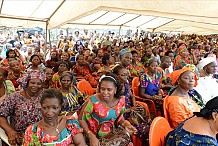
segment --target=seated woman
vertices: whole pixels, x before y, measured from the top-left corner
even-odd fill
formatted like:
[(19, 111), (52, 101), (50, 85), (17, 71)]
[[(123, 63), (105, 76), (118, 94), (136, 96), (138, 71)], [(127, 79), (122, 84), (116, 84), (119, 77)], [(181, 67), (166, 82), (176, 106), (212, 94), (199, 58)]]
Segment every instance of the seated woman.
[(15, 92), (15, 89), (13, 84), (10, 80), (6, 80), (8, 75), (8, 71), (2, 68), (0, 68), (0, 100), (4, 99), (3, 98), (11, 93)]
[[(23, 90), (10, 94), (3, 100), (0, 103), (0, 126), (6, 133), (8, 137), (8, 140), (9, 144), (14, 145), (18, 144), (19, 145), (22, 143), (23, 135), (26, 129), (29, 125), (39, 121), (42, 117), (41, 112), (41, 107), (39, 101), (41, 99), (42, 93), (41, 87), (45, 77), (39, 71), (37, 72), (33, 72), (30, 74), (26, 74), (21, 78), (19, 78), (18, 82), (23, 88)], [(6, 117), (10, 117), (10, 125), (8, 122)]]
[(51, 68), (55, 68), (56, 66), (56, 62), (60, 61), (59, 60), (58, 57), (59, 59), (58, 55), (58, 51), (56, 50), (52, 50), (54, 51), (51, 51), (50, 55), (51, 59), (46, 61), (45, 64), (46, 67)]
[[(121, 88), (119, 80), (117, 76), (113, 74), (109, 73), (105, 73), (107, 74), (100, 76), (98, 88), (99, 86), (99, 92), (96, 94), (90, 97), (90, 100), (84, 105), (86, 105), (82, 110), (79, 116), (79, 121), (83, 129), (89, 140), (91, 146), (98, 146), (99, 144), (99, 139), (106, 137), (110, 134), (112, 130), (120, 125), (125, 129), (131, 134), (137, 132), (137, 130), (128, 122), (124, 120), (123, 115), (125, 111), (125, 97), (121, 96)], [(119, 145), (115, 140), (114, 142), (115, 145)]]
[(206, 57), (208, 58), (204, 58), (199, 62), (198, 67), (199, 71), (200, 69), (200, 78), (199, 76), (198, 84), (195, 88), (195, 90), (199, 92), (203, 99), (205, 105), (206, 103), (206, 102), (215, 97), (218, 96), (218, 82), (217, 84), (216, 79), (213, 78), (213, 74), (215, 74), (217, 66), (216, 63), (216, 59), (211, 57)]
[(20, 65), (19, 60), (15, 59), (11, 61), (10, 61), (8, 69), (9, 72), (8, 73), (7, 79), (11, 81), (13, 84), (16, 90), (18, 91), (19, 90), (18, 86), (19, 88), (19, 84), (17, 83), (17, 79), (19, 79), (24, 73), (21, 69)]
[(138, 51), (134, 50), (132, 52), (131, 50), (132, 56), (132, 63), (127, 67), (129, 70), (132, 78), (135, 77), (139, 77), (141, 73), (143, 73), (145, 69), (144, 68), (143, 64), (138, 61), (138, 60), (140, 56), (138, 55)]
[(42, 97), (40, 101), (40, 103), (42, 107), (42, 113), (43, 119), (38, 122), (27, 127), (24, 137), (24, 146), (37, 145), (49, 145), (58, 146), (62, 145), (71, 146), (84, 146), (86, 145), (82, 132), (84, 131), (83, 130), (80, 126), (78, 121), (72, 116), (58, 116), (60, 113), (63, 102), (62, 95), (60, 91), (51, 88), (51, 89), (44, 90), (46, 91), (42, 94)]
[(26, 69), (26, 71), (27, 73), (32, 71), (33, 70), (37, 70), (41, 72), (43, 72), (43, 68), (41, 66), (42, 61), (41, 60), (39, 56), (39, 55), (34, 54), (34, 55), (31, 56), (29, 61), (32, 63), (30, 64), (29, 68)]
[(113, 57), (109, 54), (104, 54), (102, 60), (102, 62), (103, 66), (99, 68), (101, 69), (98, 70), (98, 75), (100, 76), (106, 72), (110, 72), (112, 67), (116, 64), (115, 63), (114, 57)]
[(55, 84), (55, 88), (57, 89), (61, 87), (60, 79), (60, 75), (65, 71), (69, 71), (70, 67), (69, 69), (69, 64), (68, 63), (64, 61), (61, 61), (57, 63), (57, 67), (58, 71), (54, 74), (52, 80)]
[(83, 97), (82, 97), (80, 92), (77, 87), (73, 84), (73, 74), (70, 72), (63, 72), (60, 77), (61, 86), (59, 90), (61, 91), (63, 95), (64, 103), (62, 106), (62, 112), (73, 111), (75, 111), (79, 109), (82, 105), (84, 101)]
[(165, 100), (166, 104), (166, 109), (169, 119), (170, 126), (173, 128), (175, 128), (182, 122), (186, 119), (192, 116), (193, 116), (193, 112), (197, 112), (200, 111), (200, 107), (190, 96), (188, 92), (194, 88), (194, 85), (196, 85), (196, 79), (197, 81), (195, 74), (188, 68), (184, 68), (173, 72), (171, 75), (172, 83), (175, 85), (177, 85), (176, 89), (168, 96), (167, 96)]
[(200, 145), (217, 146), (218, 144), (216, 138), (216, 136), (218, 132), (218, 121), (217, 119), (218, 115), (217, 110), (218, 112), (218, 96), (217, 96), (207, 102), (205, 107), (199, 112), (194, 112), (194, 116), (181, 123), (177, 128), (169, 133), (168, 134), (166, 138), (166, 145), (169, 146), (176, 146), (195, 145)]
[(44, 69), (44, 70), (46, 77), (46, 79), (43, 83), (42, 87), (45, 89), (51, 88), (55, 88), (55, 84), (52, 80), (53, 74), (54, 76), (54, 72), (51, 68), (48, 68)]
[[(129, 77), (128, 71), (127, 69), (120, 65), (118, 65), (113, 69), (113, 73), (117, 75), (122, 86), (123, 87), (122, 92), (123, 92), (122, 95), (125, 96), (125, 107), (126, 109), (124, 114), (124, 118), (127, 120), (129, 119), (130, 115), (130, 114), (132, 110), (137, 111), (140, 113), (141, 112), (141, 108), (140, 106), (136, 106), (135, 99), (131, 91), (130, 85), (128, 82), (128, 75)], [(149, 129), (152, 121), (150, 120), (148, 116), (144, 116), (146, 117), (143, 117), (145, 122), (143, 122), (138, 125), (133, 126), (138, 130), (138, 131), (136, 135), (141, 138), (142, 138), (143, 144), (143, 146), (144, 146), (148, 145)]]
[(92, 71), (91, 67), (90, 67), (88, 62), (84, 61), (83, 55), (78, 55), (77, 58), (77, 62), (75, 66), (73, 66), (73, 71), (76, 75), (77, 79), (78, 77), (81, 78), (81, 77), (86, 79), (91, 85), (92, 87), (96, 88), (98, 83), (97, 81), (98, 77), (97, 78), (96, 73), (92, 73)]
[(158, 109), (158, 110), (163, 111), (162, 107), (163, 99), (163, 93), (161, 89), (161, 84), (162, 82), (165, 78), (165, 76), (162, 69), (158, 67), (158, 64), (156, 59), (149, 59), (147, 63), (147, 69), (145, 73), (140, 76), (139, 94), (140, 97), (148, 99), (154, 100)]

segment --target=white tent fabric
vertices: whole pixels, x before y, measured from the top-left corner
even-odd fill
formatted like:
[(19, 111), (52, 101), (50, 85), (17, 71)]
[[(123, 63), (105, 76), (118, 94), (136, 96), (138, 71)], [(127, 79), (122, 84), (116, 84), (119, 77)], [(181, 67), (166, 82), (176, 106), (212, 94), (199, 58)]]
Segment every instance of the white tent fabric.
[[(48, 24), (49, 29), (62, 27), (74, 27), (75, 25), (97, 27), (109, 27), (114, 28), (131, 27), (145, 29), (156, 32), (175, 32), (205, 34), (211, 34), (218, 33), (218, 8), (217, 10), (218, 1), (196, 0), (140, 0), (126, 0), (128, 1), (120, 0), (34, 0), (36, 1), (28, 0), (0, 0), (1, 4), (0, 19), (0, 26), (11, 25), (13, 26), (18, 25), (24, 25), (30, 27)], [(10, 23), (10, 18), (23, 18), (20, 20), (16, 19), (17, 23)], [(25, 21), (22, 24), (21, 20)]]

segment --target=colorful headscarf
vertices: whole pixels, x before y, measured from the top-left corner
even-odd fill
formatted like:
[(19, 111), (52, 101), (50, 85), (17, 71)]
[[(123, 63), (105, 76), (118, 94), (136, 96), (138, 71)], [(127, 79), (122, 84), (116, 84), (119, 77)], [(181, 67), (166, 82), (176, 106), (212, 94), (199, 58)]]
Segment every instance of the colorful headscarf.
[(177, 83), (177, 81), (181, 75), (182, 74), (187, 71), (192, 71), (190, 72), (194, 73), (194, 77), (195, 81), (194, 86), (198, 85), (197, 84), (197, 80), (198, 80), (196, 75), (191, 69), (187, 67), (183, 67), (182, 69), (178, 70), (172, 72), (170, 76), (171, 79), (173, 84), (176, 85)]
[(43, 83), (46, 79), (46, 78), (45, 74), (37, 70), (32, 70), (26, 74), (24, 74), (21, 78), (17, 79), (17, 82), (24, 90), (27, 86), (27, 82), (31, 79), (36, 79), (36, 78), (41, 80)]
[(131, 53), (130, 49), (126, 48), (127, 49), (122, 49), (119, 53), (120, 58), (121, 57), (125, 54), (127, 53)]

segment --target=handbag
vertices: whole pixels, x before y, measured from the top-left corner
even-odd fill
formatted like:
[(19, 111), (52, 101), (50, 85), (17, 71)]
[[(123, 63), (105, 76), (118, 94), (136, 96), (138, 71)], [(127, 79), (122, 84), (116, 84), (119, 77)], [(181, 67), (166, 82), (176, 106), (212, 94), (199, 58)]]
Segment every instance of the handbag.
[(146, 110), (142, 105), (138, 104), (135, 106), (141, 107), (139, 108), (143, 110), (138, 111), (132, 110), (129, 117), (129, 122), (133, 125), (134, 125), (138, 126), (140, 123), (145, 122), (144, 118), (146, 115)]
[[(106, 137), (100, 138), (99, 139), (99, 145), (102, 146), (130, 146), (128, 145), (132, 144), (130, 135), (129, 134), (123, 127), (119, 126), (118, 128), (113, 128), (115, 127), (111, 124), (113, 123), (107, 122), (103, 122), (106, 123), (110, 123), (111, 125), (112, 130)], [(98, 127), (101, 127), (102, 123), (101, 125)]]

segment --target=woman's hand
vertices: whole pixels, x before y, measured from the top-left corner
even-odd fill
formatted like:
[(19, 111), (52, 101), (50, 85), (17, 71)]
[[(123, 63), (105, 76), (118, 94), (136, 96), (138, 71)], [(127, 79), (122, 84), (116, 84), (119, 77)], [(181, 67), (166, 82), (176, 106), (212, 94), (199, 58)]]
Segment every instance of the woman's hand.
[(99, 146), (99, 141), (93, 133), (92, 135), (89, 140), (90, 140), (90, 146)]
[(11, 130), (7, 132), (8, 138), (8, 140), (9, 144), (14, 145), (16, 145), (18, 142), (18, 144), (22, 144), (22, 139), (19, 133), (14, 130)]
[(125, 129), (130, 135), (135, 134), (137, 133), (137, 129), (133, 126), (130, 124), (129, 124), (125, 126)]

